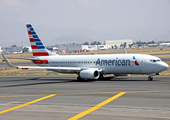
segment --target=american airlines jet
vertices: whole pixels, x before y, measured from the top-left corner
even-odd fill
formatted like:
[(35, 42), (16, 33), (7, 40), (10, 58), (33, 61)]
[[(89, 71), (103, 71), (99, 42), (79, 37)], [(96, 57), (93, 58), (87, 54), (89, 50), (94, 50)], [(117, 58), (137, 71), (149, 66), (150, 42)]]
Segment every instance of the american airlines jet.
[(103, 75), (110, 74), (118, 75), (131, 74), (147, 74), (149, 75), (148, 80), (153, 80), (153, 76), (155, 75), (159, 75), (160, 72), (165, 70), (170, 67), (169, 66), (159, 58), (154, 56), (141, 54), (115, 54), (93, 55), (59, 55), (52, 53), (46, 49), (44, 45), (34, 30), (31, 24), (27, 24), (26, 26), (28, 31), (29, 39), (31, 44), (33, 56), (32, 58), (24, 58), (22, 59), (32, 60), (32, 62), (39, 66), (13, 66), (6, 58), (2, 53), (2, 55), (6, 61), (7, 64), (12, 67), (21, 68), (30, 68), (45, 69), (57, 72), (64, 73), (75, 73), (78, 75), (77, 80), (98, 79), (102, 79)]

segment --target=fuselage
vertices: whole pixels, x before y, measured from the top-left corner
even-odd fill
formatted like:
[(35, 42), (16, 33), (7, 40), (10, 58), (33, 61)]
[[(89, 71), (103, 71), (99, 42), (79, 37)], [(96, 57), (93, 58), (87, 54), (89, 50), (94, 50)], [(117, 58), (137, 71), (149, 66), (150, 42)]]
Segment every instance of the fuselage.
[[(36, 64), (40, 66), (60, 67), (79, 67), (83, 69), (94, 68), (100, 69), (102, 70), (104, 74), (147, 74), (158, 73), (168, 68), (169, 66), (159, 58), (151, 55), (137, 54), (106, 54), (102, 55), (64, 55), (54, 56), (50, 56), (36, 57), (40, 60), (34, 61), (32, 61)], [(54, 70), (57, 72), (65, 72), (74, 73), (74, 71), (69, 72), (69, 71)]]

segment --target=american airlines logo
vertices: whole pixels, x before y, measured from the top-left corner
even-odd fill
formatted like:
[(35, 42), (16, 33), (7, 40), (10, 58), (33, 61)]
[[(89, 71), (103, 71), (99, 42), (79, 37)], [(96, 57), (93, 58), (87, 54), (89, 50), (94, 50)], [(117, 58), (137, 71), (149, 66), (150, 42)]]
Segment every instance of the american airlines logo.
[(122, 59), (108, 60), (102, 60), (104, 59), (100, 60), (100, 58), (98, 58), (97, 62), (96, 60), (96, 65), (105, 66), (130, 66), (130, 60), (128, 59)]

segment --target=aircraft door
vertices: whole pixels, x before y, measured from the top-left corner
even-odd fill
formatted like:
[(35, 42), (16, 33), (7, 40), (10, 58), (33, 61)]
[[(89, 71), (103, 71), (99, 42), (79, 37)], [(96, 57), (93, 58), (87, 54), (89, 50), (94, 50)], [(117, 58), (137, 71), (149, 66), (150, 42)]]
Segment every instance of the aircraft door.
[(144, 71), (144, 60), (138, 60), (140, 61), (139, 68), (140, 72), (143, 73)]

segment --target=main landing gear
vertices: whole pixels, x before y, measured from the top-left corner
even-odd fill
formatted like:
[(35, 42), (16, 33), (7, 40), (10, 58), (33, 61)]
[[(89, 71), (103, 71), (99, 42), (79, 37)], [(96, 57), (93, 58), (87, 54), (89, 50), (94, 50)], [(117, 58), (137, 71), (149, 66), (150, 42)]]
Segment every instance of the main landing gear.
[(83, 81), (83, 79), (79, 76), (81, 75), (78, 75), (77, 80), (78, 81)]
[(99, 80), (103, 80), (103, 73), (100, 73), (100, 75), (98, 79)]

